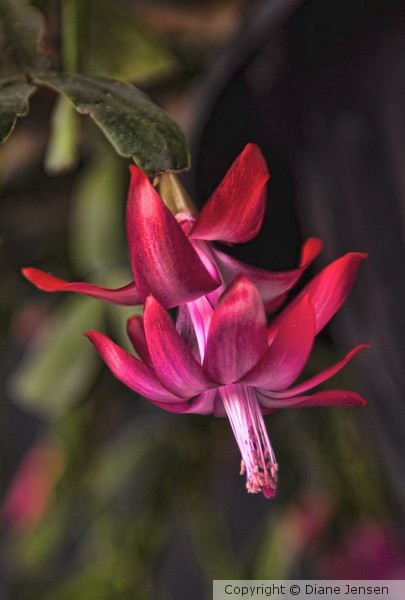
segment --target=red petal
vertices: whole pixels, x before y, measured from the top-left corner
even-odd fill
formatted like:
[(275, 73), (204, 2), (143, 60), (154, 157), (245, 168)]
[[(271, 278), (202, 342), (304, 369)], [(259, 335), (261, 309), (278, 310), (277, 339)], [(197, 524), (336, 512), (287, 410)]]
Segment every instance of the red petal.
[(206, 391), (193, 398), (188, 408), (185, 412), (195, 414), (213, 414), (215, 410), (216, 403), (218, 399), (217, 388)]
[(157, 375), (167, 389), (177, 395), (190, 398), (214, 385), (212, 381), (205, 375), (200, 364), (196, 361), (186, 343), (178, 334), (170, 317), (153, 297), (148, 297), (145, 304), (144, 321), (145, 333), (152, 362)]
[[(323, 246), (321, 241), (317, 238), (310, 238), (302, 245), (301, 258), (298, 268), (283, 272), (274, 272), (259, 268), (247, 265), (214, 248), (211, 248), (220, 271), (227, 285), (236, 275), (241, 273), (248, 277), (258, 288), (265, 306), (266, 312), (271, 312), (278, 309), (285, 298), (285, 293), (292, 288), (312, 261), (317, 257)], [(216, 295), (216, 290), (210, 294), (210, 300), (215, 304), (217, 300)]]
[[(204, 296), (188, 304), (187, 306), (197, 342), (199, 354), (198, 358), (200, 363), (204, 360), (206, 350), (208, 331), (212, 317), (213, 309), (207, 297)], [(195, 352), (195, 348), (191, 350)]]
[(165, 402), (167, 403), (157, 401), (153, 401), (154, 404), (160, 408), (172, 413), (181, 414), (190, 412), (189, 409), (189, 404), (183, 400), (178, 402)]
[(364, 406), (367, 404), (366, 400), (357, 393), (343, 390), (333, 390), (320, 392), (310, 395), (295, 396), (290, 398), (278, 399), (267, 397), (261, 392), (256, 391), (259, 403), (263, 408), (268, 409), (306, 408), (316, 406)]
[(137, 354), (142, 361), (144, 363), (152, 367), (152, 364), (150, 354), (147, 345), (144, 328), (143, 317), (141, 316), (134, 316), (129, 318), (127, 324), (127, 331), (128, 335)]
[(201, 362), (199, 348), (195, 329), (190, 314), (189, 307), (195, 303), (188, 304), (180, 305), (178, 309), (176, 321), (176, 329), (182, 339), (184, 340), (195, 359)]
[(127, 229), (130, 257), (135, 281), (140, 294), (143, 299), (152, 294), (166, 309), (197, 298), (210, 292), (220, 285), (210, 275), (182, 230), (176, 219), (165, 205), (145, 174), (134, 166), (131, 166), (131, 181), (127, 209)]
[(315, 332), (315, 314), (309, 298), (305, 296), (286, 316), (280, 325), (272, 344), (252, 370), (243, 377), (240, 382), (270, 390), (284, 390), (293, 383), (303, 369), (312, 348)]
[(209, 330), (204, 365), (207, 371), (213, 379), (225, 384), (239, 380), (259, 359), (265, 351), (267, 347), (266, 318), (262, 301), (257, 289), (250, 280), (243, 276), (237, 276), (224, 293), (214, 310)]
[(35, 268), (25, 268), (21, 270), (25, 278), (41, 290), (49, 292), (75, 292), (113, 303), (123, 305), (135, 305), (143, 303), (134, 282), (117, 289), (110, 289), (98, 286), (90, 283), (80, 282), (67, 282)]
[(196, 221), (189, 237), (197, 239), (217, 240), (235, 243), (246, 242), (255, 236), (261, 227), (264, 215), (266, 199), (266, 185), (270, 176), (264, 159), (258, 147), (253, 144), (248, 144), (231, 166), (220, 184), (206, 203)]
[(333, 262), (325, 268), (306, 285), (301, 292), (283, 311), (274, 321), (269, 331), (269, 338), (271, 338), (288, 311), (292, 310), (303, 297), (308, 294), (315, 311), (316, 319), (316, 333), (323, 329), (344, 302), (353, 284), (359, 265), (367, 256), (365, 253), (353, 253), (347, 254)]
[(310, 379), (282, 392), (273, 391), (269, 390), (265, 391), (261, 389), (259, 391), (270, 397), (279, 398), (287, 398), (292, 397), (307, 391), (319, 385), (329, 379), (338, 372), (362, 350), (371, 347), (365, 344), (361, 344), (354, 348), (340, 361), (311, 378)]
[(152, 369), (128, 353), (103, 334), (95, 331), (90, 331), (85, 334), (93, 344), (101, 357), (115, 376), (126, 385), (138, 393), (144, 396), (153, 402), (168, 403), (186, 402), (186, 399), (181, 398), (172, 394), (171, 392), (164, 388)]
[(318, 238), (312, 237), (309, 238), (303, 243), (301, 251), (301, 255), (299, 264), (299, 268), (307, 268), (319, 254), (323, 248), (323, 242)]

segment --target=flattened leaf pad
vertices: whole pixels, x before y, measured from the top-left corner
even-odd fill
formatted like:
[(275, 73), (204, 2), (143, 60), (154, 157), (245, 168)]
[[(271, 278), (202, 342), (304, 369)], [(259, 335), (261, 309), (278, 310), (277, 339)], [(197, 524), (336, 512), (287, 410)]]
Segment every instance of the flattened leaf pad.
[(94, 76), (45, 73), (32, 76), (33, 83), (44, 85), (64, 94), (69, 98), (79, 113), (88, 115), (97, 123), (120, 155), (133, 158), (138, 167), (150, 175), (169, 170), (180, 171), (189, 168), (190, 159), (183, 133), (175, 122), (162, 110), (152, 103), (148, 96), (130, 84)]
[(4, 80), (0, 84), (0, 143), (4, 142), (8, 137), (12, 131), (19, 116), (24, 116), (28, 111), (29, 106), (28, 103), (29, 98), (36, 89), (33, 85), (17, 79)]

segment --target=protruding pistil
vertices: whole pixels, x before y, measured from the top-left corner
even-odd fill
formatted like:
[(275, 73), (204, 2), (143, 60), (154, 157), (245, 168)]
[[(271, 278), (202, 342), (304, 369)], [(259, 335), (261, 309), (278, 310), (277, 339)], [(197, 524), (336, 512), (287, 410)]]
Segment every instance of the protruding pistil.
[(252, 389), (243, 385), (229, 384), (222, 387), (219, 391), (242, 456), (240, 474), (246, 474), (246, 487), (249, 493), (257, 493), (262, 492), (268, 499), (276, 494), (278, 475), (277, 477), (278, 466), (266, 430), (260, 406)]

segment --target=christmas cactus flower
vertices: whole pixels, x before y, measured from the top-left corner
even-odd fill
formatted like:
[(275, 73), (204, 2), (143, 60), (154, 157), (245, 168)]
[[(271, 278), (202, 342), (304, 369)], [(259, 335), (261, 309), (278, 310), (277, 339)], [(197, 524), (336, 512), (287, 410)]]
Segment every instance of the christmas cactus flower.
[(265, 304), (267, 313), (277, 309), (285, 299), (287, 293), (297, 281), (304, 270), (320, 252), (322, 245), (319, 239), (311, 238), (304, 243), (298, 268), (284, 272), (272, 272), (246, 265), (218, 250), (211, 242), (215, 240), (231, 244), (249, 241), (257, 234), (262, 224), (266, 201), (266, 188), (269, 175), (263, 156), (256, 145), (248, 144), (232, 165), (222, 181), (198, 215), (193, 209), (191, 202), (172, 173), (161, 174), (160, 181), (163, 196), (178, 196), (170, 210), (144, 173), (135, 166), (131, 166), (131, 179), (127, 207), (127, 231), (130, 259), (134, 281), (121, 288), (112, 290), (89, 283), (79, 282), (70, 283), (34, 268), (23, 269), (24, 276), (39, 288), (47, 292), (68, 291), (77, 292), (119, 304), (128, 305), (143, 304), (148, 295), (153, 295), (163, 307), (168, 308), (195, 301), (202, 296), (207, 296), (213, 306), (226, 287), (237, 274), (244, 274), (255, 283)]
[(264, 304), (258, 288), (244, 275), (237, 275), (213, 307), (206, 296), (192, 304), (192, 315), (187, 304), (181, 307), (176, 327), (160, 303), (151, 294), (146, 298), (144, 315), (128, 320), (128, 333), (139, 359), (122, 349), (102, 333), (91, 331), (86, 334), (114, 375), (132, 389), (162, 408), (172, 412), (210, 414), (228, 416), (242, 456), (241, 473), (246, 473), (246, 487), (250, 493), (261, 492), (269, 498), (276, 494), (278, 465), (264, 424), (263, 414), (286, 408), (327, 405), (332, 406), (365, 405), (365, 399), (353, 392), (340, 390), (308, 392), (331, 377), (349, 362), (365, 345), (358, 345), (340, 361), (308, 380), (294, 385), (310, 354), (315, 337), (338, 309), (346, 297), (363, 254), (352, 253), (328, 266), (304, 288), (294, 301), (284, 309), (268, 328)]

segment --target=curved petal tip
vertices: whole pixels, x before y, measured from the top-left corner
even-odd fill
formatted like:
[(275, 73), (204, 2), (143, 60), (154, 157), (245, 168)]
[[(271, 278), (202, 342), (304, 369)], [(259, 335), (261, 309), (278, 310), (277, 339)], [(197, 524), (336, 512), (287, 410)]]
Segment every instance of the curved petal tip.
[(194, 239), (216, 240), (231, 243), (241, 243), (250, 240), (258, 233), (263, 221), (266, 202), (266, 186), (270, 176), (264, 157), (257, 145), (249, 143), (235, 160), (229, 169), (224, 178), (204, 206), (189, 235)]

